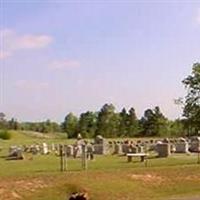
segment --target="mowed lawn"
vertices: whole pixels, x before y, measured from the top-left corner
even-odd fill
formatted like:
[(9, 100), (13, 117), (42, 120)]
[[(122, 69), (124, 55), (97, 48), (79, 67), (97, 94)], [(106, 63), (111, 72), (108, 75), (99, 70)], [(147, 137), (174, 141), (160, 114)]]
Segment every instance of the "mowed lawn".
[[(107, 156), (96, 156), (94, 161), (88, 161), (88, 171), (81, 170), (81, 159), (68, 159), (68, 171), (64, 172), (59, 172), (59, 157), (52, 155), (38, 155), (34, 156), (26, 154), (26, 159), (21, 161), (7, 161), (2, 157), (0, 160), (0, 200), (26, 199), (33, 200), (67, 200), (67, 198), (72, 192), (79, 191), (87, 192), (91, 200), (113, 200), (117, 199), (132, 200), (139, 200), (162, 199), (166, 200), (183, 198), (194, 199), (192, 198), (200, 199), (200, 165), (197, 164), (197, 154), (188, 155), (178, 154), (173, 155), (168, 158), (159, 159), (153, 157), (148, 160), (147, 167), (137, 159), (131, 163), (127, 163), (126, 157), (113, 155)], [(0, 152), (0, 156), (7, 156), (8, 146), (16, 144), (31, 144), (35, 142), (60, 143), (71, 143), (72, 141), (57, 137), (56, 138), (50, 137), (47, 139), (38, 138), (21, 133), (13, 132), (13, 136), (11, 140), (7, 141), (0, 141), (0, 146), (4, 149)]]

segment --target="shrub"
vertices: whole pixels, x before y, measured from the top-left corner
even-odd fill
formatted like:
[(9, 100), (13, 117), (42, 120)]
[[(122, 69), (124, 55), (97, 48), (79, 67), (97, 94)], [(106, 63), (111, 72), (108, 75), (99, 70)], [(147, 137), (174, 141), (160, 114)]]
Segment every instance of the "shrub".
[(11, 133), (6, 130), (0, 130), (0, 139), (7, 140), (9, 140), (11, 137)]

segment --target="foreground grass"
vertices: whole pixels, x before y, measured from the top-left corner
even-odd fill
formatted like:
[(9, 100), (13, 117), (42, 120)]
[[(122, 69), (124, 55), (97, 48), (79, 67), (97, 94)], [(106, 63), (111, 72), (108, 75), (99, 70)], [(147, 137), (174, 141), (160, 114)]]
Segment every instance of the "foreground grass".
[[(168, 200), (173, 197), (192, 196), (196, 195), (200, 197), (200, 165), (196, 165), (197, 159), (197, 155), (185, 155), (177, 154), (167, 158), (159, 159), (153, 158), (149, 159), (146, 167), (137, 160), (131, 163), (127, 163), (126, 157), (114, 156), (96, 156), (95, 161), (88, 162), (88, 171), (81, 171), (81, 159), (68, 159), (68, 172), (59, 172), (59, 157), (52, 155), (41, 156), (43, 155), (34, 156), (31, 160), (31, 155), (27, 154), (25, 160), (19, 161), (7, 161), (3, 158), (0, 158), (0, 199), (5, 200), (23, 199), (36, 200), (66, 200), (67, 196), (72, 192), (79, 191), (88, 191), (91, 200), (100, 200), (104, 199), (109, 200), (121, 199), (132, 200), (157, 200), (164, 199)], [(13, 140), (0, 142), (0, 146), (3, 146), (4, 150), (0, 152), (0, 156), (6, 155), (9, 145), (18, 144), (30, 144), (34, 142), (45, 142), (49, 143), (54, 142), (73, 142), (64, 140), (61, 138), (53, 138), (45, 139), (30, 137), (25, 134), (19, 134), (14, 132)]]

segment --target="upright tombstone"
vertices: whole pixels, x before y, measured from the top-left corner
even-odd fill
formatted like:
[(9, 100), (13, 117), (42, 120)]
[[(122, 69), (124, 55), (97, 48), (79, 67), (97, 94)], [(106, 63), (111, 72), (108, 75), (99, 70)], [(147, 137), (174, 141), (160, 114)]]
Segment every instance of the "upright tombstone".
[(87, 143), (86, 146), (87, 159), (92, 160), (94, 159), (94, 147), (92, 143)]
[(74, 154), (74, 149), (73, 145), (67, 145), (66, 149), (66, 153), (68, 157), (75, 155)]
[(129, 154), (129, 145), (130, 145), (128, 140), (127, 140), (123, 142), (122, 147), (122, 153), (126, 155), (128, 152)]
[(140, 153), (138, 152), (138, 148), (139, 147), (135, 146), (133, 143), (129, 145), (128, 149), (128, 153)]
[(42, 146), (42, 154), (45, 155), (49, 153), (48, 149), (48, 145), (45, 143), (43, 143)]
[(200, 148), (200, 137), (195, 136), (191, 138), (190, 145), (190, 151), (193, 152), (198, 152)]
[(164, 157), (168, 157), (171, 153), (170, 148), (170, 144), (166, 143), (157, 143), (156, 148), (157, 154), (158, 152), (158, 157), (161, 157), (159, 158)]
[(79, 135), (78, 133), (77, 140), (74, 145), (73, 152), (74, 158), (80, 157), (79, 158), (82, 156), (82, 145), (84, 145), (84, 142), (80, 133)]
[[(31, 145), (30, 148), (29, 152), (33, 154), (34, 155), (38, 154), (39, 152), (38, 147), (37, 149), (37, 145)], [(38, 144), (38, 146), (39, 146), (39, 145)]]
[(96, 136), (94, 144), (94, 152), (95, 154), (99, 154), (104, 155), (109, 153), (109, 146), (105, 139), (100, 135), (99, 135), (97, 136)]
[(176, 148), (175, 152), (178, 153), (188, 153), (189, 151), (189, 145), (187, 141), (185, 140), (187, 139), (181, 138), (180, 139), (179, 138), (175, 144), (175, 150)]
[(113, 154), (122, 154), (122, 145), (119, 143), (115, 143), (114, 146), (114, 150)]
[(140, 145), (138, 145), (138, 153), (144, 153), (144, 146)]

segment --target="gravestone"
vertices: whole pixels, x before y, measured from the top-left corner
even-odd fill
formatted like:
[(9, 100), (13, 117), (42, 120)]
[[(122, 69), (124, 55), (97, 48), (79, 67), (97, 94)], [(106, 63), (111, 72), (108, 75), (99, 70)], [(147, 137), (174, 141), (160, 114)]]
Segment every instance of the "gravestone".
[(125, 154), (129, 153), (129, 146), (130, 144), (128, 140), (127, 140), (123, 142), (122, 147), (122, 153)]
[(114, 150), (113, 154), (122, 154), (122, 145), (120, 143), (116, 143), (115, 145), (114, 143)]
[(190, 147), (191, 148), (189, 148), (191, 152), (198, 152), (200, 148), (200, 137), (195, 136), (191, 138)]
[(174, 152), (179, 153), (188, 153), (189, 151), (189, 145), (187, 141), (183, 138), (179, 138), (181, 139), (177, 140), (177, 144), (176, 142), (175, 145), (176, 151)]
[(96, 137), (94, 141), (94, 153), (97, 154), (103, 155), (108, 154), (109, 154), (109, 145), (104, 138), (100, 135), (96, 136)]
[(144, 153), (144, 146), (138, 145), (138, 153)]
[(138, 153), (138, 150), (137, 146), (136, 146), (132, 144), (130, 144), (128, 148), (128, 153)]
[(156, 150), (158, 154), (158, 157), (168, 157), (171, 153), (170, 148), (170, 144), (166, 143), (158, 143), (156, 146)]
[(9, 154), (6, 159), (7, 160), (23, 160), (24, 158), (23, 152), (21, 148), (14, 146), (12, 147), (10, 147), (9, 150)]
[(82, 145), (86, 144), (85, 143), (84, 140), (83, 140), (81, 135), (79, 133), (77, 139), (77, 140), (73, 146), (73, 152), (74, 158), (81, 157), (82, 155)]
[(42, 154), (45, 155), (49, 153), (48, 149), (48, 145), (46, 143), (42, 143)]
[(67, 152), (66, 153), (68, 157), (75, 155), (74, 154), (74, 149), (73, 145), (67, 145), (66, 150)]
[(88, 143), (86, 146), (87, 159), (92, 160), (94, 159), (94, 147), (92, 143)]

